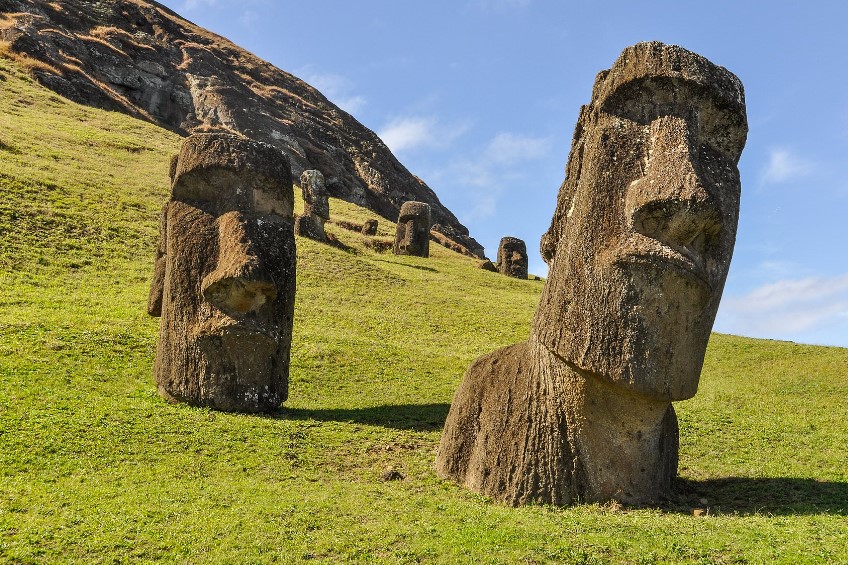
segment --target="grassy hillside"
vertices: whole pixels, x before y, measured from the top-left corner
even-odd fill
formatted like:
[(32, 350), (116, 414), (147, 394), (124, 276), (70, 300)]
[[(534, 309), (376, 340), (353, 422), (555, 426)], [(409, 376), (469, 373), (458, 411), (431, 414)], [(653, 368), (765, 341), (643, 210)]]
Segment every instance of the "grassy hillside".
[[(435, 245), (431, 259), (403, 258), (371, 251), (358, 234), (330, 226), (347, 251), (298, 239), (298, 285), (290, 401), (272, 416), (231, 415), (164, 403), (156, 394), (151, 375), (158, 321), (144, 314), (159, 212), (167, 193), (167, 161), (181, 141), (177, 136), (123, 116), (76, 106), (33, 84), (8, 61), (0, 60), (0, 531), (0, 563), (214, 562), (591, 563), (736, 563), (848, 562), (848, 350), (714, 335), (698, 396), (677, 406), (681, 426), (681, 493), (662, 508), (632, 509), (603, 506), (506, 508), (436, 477), (431, 466), (450, 399), (466, 367), (478, 355), (525, 338), (542, 282), (513, 280), (475, 268), (475, 262)], [(334, 199), (332, 216), (360, 222), (371, 213)], [(384, 482), (380, 476), (391, 467), (404, 479)], [(381, 219), (381, 234), (389, 237), (394, 227)], [(705, 517), (692, 516), (695, 507), (709, 509)]]

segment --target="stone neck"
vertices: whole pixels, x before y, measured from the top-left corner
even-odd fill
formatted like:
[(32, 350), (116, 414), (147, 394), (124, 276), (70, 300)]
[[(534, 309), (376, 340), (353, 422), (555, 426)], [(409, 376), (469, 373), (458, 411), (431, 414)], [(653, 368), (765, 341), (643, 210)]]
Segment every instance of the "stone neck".
[(585, 502), (614, 501), (636, 504), (655, 501), (668, 491), (672, 477), (676, 474), (677, 458), (677, 432), (676, 419), (669, 401), (652, 399), (632, 392), (579, 369), (555, 355), (542, 345), (538, 344), (539, 353), (547, 358), (545, 363), (554, 368), (552, 375), (567, 423), (568, 439), (575, 460), (575, 475), (582, 477), (583, 487), (578, 489)]

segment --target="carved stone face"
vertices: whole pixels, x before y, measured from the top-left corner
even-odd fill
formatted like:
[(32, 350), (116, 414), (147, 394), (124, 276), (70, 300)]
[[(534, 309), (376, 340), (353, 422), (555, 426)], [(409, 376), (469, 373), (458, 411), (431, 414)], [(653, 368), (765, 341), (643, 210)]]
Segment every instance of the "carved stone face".
[(306, 170), (301, 174), (300, 181), (304, 203), (304, 215), (313, 215), (324, 220), (329, 220), (329, 210), (328, 193), (323, 174), (317, 170)]
[(528, 259), (525, 242), (520, 239), (512, 237), (505, 237), (501, 239), (498, 251), (497, 265), (499, 272), (508, 276), (521, 279), (527, 279), (528, 275)]
[(737, 164), (748, 132), (742, 87), (736, 76), (699, 56), (675, 46), (650, 43), (627, 48), (611, 69), (598, 75), (591, 104), (582, 109), (551, 229), (542, 239), (542, 253), (550, 265), (550, 272), (534, 322), (534, 334), (547, 348), (577, 368), (649, 397), (668, 400), (687, 399), (695, 394), (706, 347), (730, 263), (738, 219), (740, 182)]
[(292, 223), (293, 191), (287, 158), (274, 148), (229, 135), (200, 133), (185, 140), (175, 172), (171, 199), (163, 210), (160, 232), (160, 247), (149, 304), (149, 313), (162, 316), (154, 372), (161, 394), (174, 399), (223, 410), (251, 412), (272, 410), (286, 399), (295, 287), (295, 251)]
[(431, 222), (431, 212), (429, 204), (412, 201), (408, 201), (401, 206), (397, 226), (393, 251), (395, 255), (407, 255), (423, 257), (429, 257), (429, 242)]

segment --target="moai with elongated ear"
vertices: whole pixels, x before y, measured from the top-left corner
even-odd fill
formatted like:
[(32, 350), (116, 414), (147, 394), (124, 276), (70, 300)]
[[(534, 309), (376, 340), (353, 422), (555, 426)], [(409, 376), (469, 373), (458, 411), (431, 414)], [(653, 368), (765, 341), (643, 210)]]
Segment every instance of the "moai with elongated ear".
[(361, 234), (367, 236), (372, 236), (376, 235), (378, 226), (378, 222), (375, 218), (366, 220), (361, 229)]
[(468, 369), (453, 400), (438, 451), (436, 469), (439, 474), (508, 504), (618, 501), (633, 504), (654, 503), (669, 494), (678, 459), (678, 427), (672, 401), (688, 399), (696, 393), (707, 344), (731, 260), (739, 212), (740, 178), (737, 166), (748, 131), (742, 82), (732, 73), (685, 49), (652, 41), (626, 48), (610, 69), (598, 74), (589, 106), (582, 107), (551, 227), (542, 239), (542, 255), (551, 266), (532, 325), (529, 340), (480, 357)]
[(284, 154), (274, 147), (230, 134), (194, 134), (186, 139), (174, 164), (171, 196), (163, 210), (160, 221), (160, 240), (148, 304), (148, 314), (162, 317), (153, 373), (160, 393), (166, 399), (227, 411), (259, 412), (275, 410), (287, 397), (295, 288), (296, 257), (293, 230), (293, 189), (289, 163)]
[(306, 170), (301, 174), (300, 181), (304, 204), (304, 213), (295, 220), (295, 234), (319, 241), (325, 242), (327, 238), (324, 228), (325, 221), (329, 220), (329, 210), (328, 193), (322, 172), (316, 170)]
[(395, 255), (407, 255), (423, 257), (429, 257), (429, 248), (431, 217), (431, 210), (429, 204), (413, 201), (407, 201), (401, 207), (397, 225), (393, 251)]
[(511, 277), (526, 280), (528, 277), (528, 257), (525, 242), (519, 238), (511, 237), (503, 237), (500, 242), (497, 258), (497, 268), (500, 273)]

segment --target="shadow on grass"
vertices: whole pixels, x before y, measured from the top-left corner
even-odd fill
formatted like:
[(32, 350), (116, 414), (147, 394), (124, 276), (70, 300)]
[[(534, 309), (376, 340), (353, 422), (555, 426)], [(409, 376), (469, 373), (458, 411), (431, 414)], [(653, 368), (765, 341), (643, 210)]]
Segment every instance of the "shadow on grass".
[(417, 269), (431, 272), (438, 273), (439, 271), (433, 267), (429, 267), (421, 265), (417, 265), (407, 264), (401, 262), (391, 261), (383, 259), (374, 259), (374, 261), (384, 262), (386, 263), (390, 263), (394, 265)]
[(408, 404), (406, 405), (387, 405), (364, 408), (311, 409), (283, 407), (272, 415), (276, 418), (295, 420), (309, 420), (347, 422), (380, 426), (397, 429), (420, 431), (433, 431), (442, 429), (449, 410), (450, 404), (428, 404), (416, 405)]
[(729, 477), (699, 481), (677, 479), (675, 487), (676, 494), (666, 510), (691, 513), (693, 507), (709, 509), (711, 513), (752, 515), (756, 514), (789, 515), (831, 514), (848, 515), (848, 483), (817, 481), (813, 479), (793, 478), (759, 478)]

